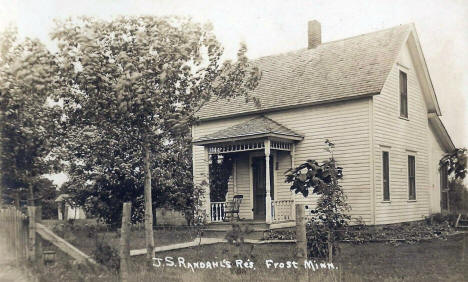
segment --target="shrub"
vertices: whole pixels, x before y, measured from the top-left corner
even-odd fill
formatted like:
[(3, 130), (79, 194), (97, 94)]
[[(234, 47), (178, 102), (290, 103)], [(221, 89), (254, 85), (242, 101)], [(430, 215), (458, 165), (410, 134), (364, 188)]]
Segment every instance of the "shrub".
[(307, 246), (309, 254), (307, 255), (311, 258), (323, 258), (328, 256), (328, 231), (324, 228), (323, 224), (312, 224), (309, 222), (307, 226)]
[(292, 240), (296, 239), (296, 236), (295, 231), (289, 230), (280, 231), (274, 230), (269, 230), (265, 237), (265, 240)]
[(118, 250), (112, 246), (106, 241), (102, 239), (97, 239), (96, 242), (96, 247), (92, 254), (92, 255), (96, 261), (97, 262), (107, 267), (112, 270), (118, 270), (120, 267), (120, 259)]
[(309, 160), (295, 168), (293, 168), (287, 171), (286, 182), (292, 183), (291, 188), (296, 193), (301, 193), (305, 197), (311, 192), (320, 196), (316, 208), (311, 211), (312, 216), (311, 220), (308, 224), (307, 234), (309, 257), (323, 257), (328, 251), (328, 231), (332, 232), (331, 242), (334, 254), (338, 247), (336, 234), (335, 230), (347, 227), (351, 218), (347, 213), (351, 208), (347, 202), (347, 198), (339, 182), (343, 177), (342, 168), (338, 166), (333, 154), (334, 144), (327, 139), (325, 142), (327, 146), (326, 150), (330, 153), (330, 158), (324, 161), (320, 164), (314, 160)]

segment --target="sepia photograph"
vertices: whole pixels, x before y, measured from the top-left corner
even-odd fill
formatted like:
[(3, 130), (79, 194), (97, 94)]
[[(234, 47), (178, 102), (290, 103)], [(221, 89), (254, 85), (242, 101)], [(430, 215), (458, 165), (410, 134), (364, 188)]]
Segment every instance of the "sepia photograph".
[(287, 1), (275, 0), (93, 0), (0, 0), (0, 282), (17, 282), (274, 281), (468, 281), (468, 2), (464, 0), (295, 0)]

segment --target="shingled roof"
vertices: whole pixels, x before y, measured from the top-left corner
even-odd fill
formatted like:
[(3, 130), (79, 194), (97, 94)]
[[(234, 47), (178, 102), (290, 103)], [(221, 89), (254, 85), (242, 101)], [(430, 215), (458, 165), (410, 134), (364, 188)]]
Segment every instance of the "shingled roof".
[(284, 139), (302, 140), (303, 136), (300, 135), (273, 120), (263, 116), (260, 116), (247, 121), (202, 137), (194, 141), (194, 143), (200, 143), (216, 141), (220, 142), (225, 141), (232, 141), (239, 138), (251, 138), (272, 136), (286, 138)]
[(252, 102), (245, 104), (245, 99), (241, 97), (229, 101), (223, 100), (211, 101), (201, 109), (198, 115), (201, 119), (210, 119), (247, 114), (257, 112), (265, 112), (273, 110), (354, 98), (361, 96), (379, 94), (401, 48), (411, 29), (412, 25), (408, 24), (332, 42), (326, 42), (313, 49), (305, 49), (278, 55), (263, 57), (253, 61), (263, 73), (258, 86), (251, 94), (259, 98), (261, 105), (260, 109)]

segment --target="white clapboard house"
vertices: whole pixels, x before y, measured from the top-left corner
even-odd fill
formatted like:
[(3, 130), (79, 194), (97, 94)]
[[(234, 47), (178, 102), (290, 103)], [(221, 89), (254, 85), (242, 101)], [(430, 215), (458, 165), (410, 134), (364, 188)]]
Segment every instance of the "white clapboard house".
[[(294, 204), (303, 203), (312, 208), (318, 196), (311, 195), (307, 198), (291, 192), (284, 176), (285, 170), (311, 159), (321, 161), (329, 158), (324, 142), (327, 138), (335, 143), (334, 155), (344, 174), (342, 183), (352, 209), (350, 213), (354, 218), (361, 218), (368, 224), (385, 224), (419, 220), (430, 214), (442, 211), (447, 180), (445, 171), (440, 171), (438, 164), (443, 154), (455, 148), (440, 119), (441, 113), (414, 24), (408, 24), (331, 42), (321, 42), (321, 24), (312, 20), (308, 25), (308, 47), (297, 51), (259, 58), (253, 62), (262, 70), (262, 78), (252, 94), (260, 99), (261, 107), (245, 102), (244, 98), (208, 102), (199, 113), (200, 123), (192, 128), (194, 179), (197, 184), (207, 179), (210, 154), (232, 158), (234, 162), (226, 200), (231, 200), (235, 194), (243, 196), (239, 215), (241, 219), (264, 223), (271, 228), (288, 225), (295, 219)], [(225, 202), (211, 202), (209, 188), (205, 197), (205, 207), (211, 222), (222, 221)]]

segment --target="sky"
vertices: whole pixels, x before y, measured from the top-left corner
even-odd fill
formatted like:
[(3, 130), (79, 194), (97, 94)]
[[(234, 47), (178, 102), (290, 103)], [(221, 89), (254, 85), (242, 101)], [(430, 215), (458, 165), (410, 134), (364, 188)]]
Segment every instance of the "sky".
[(386, 0), (372, 1), (352, 0), (342, 1), (300, 0), (278, 1), (239, 0), (235, 1), (151, 0), (136, 0), (132, 1), (116, 0), (88, 0), (72, 1), (66, 0), (54, 1), (50, 0), (32, 1), (0, 0), (0, 29), (4, 29), (9, 23), (16, 24), (21, 35), (39, 38), (49, 46), (53, 46), (48, 35), (54, 25), (53, 19), (62, 19), (67, 17), (84, 15), (107, 19), (120, 15), (180, 15), (191, 16), (194, 20), (202, 22), (211, 22), (218, 38), (225, 48), (226, 56), (234, 58), (241, 41), (245, 42), (249, 48), (248, 57), (253, 58), (295, 50), (307, 47), (307, 21), (315, 19), (322, 24), (322, 42), (336, 40), (402, 24), (414, 23), (417, 31), (443, 116), (441, 117), (456, 147), (468, 147), (468, 0)]

